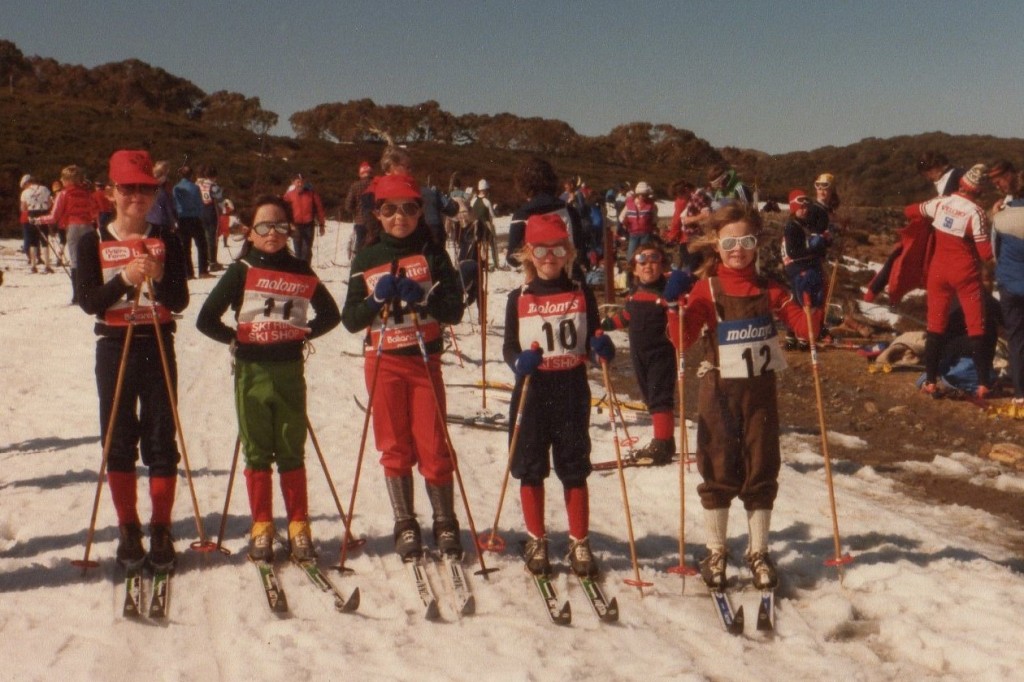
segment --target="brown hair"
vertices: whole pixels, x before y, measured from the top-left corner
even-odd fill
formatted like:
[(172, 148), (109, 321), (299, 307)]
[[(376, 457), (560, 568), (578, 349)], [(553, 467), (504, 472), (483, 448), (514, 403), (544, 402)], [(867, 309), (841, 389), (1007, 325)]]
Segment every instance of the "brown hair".
[(84, 178), (84, 172), (78, 165), (70, 165), (63, 168), (61, 172), (61, 181), (65, 184), (72, 183), (78, 185), (83, 184)]
[(522, 197), (528, 200), (542, 193), (557, 196), (558, 192), (558, 178), (553, 168), (549, 162), (539, 157), (530, 157), (521, 163), (516, 170), (514, 178), (515, 185)]
[(714, 275), (722, 261), (717, 249), (719, 232), (724, 226), (738, 222), (746, 224), (752, 234), (758, 236), (762, 230), (763, 224), (760, 214), (752, 207), (742, 202), (733, 202), (722, 207), (711, 214), (708, 223), (708, 229), (702, 237), (690, 243), (688, 250), (692, 253), (702, 249), (705, 253), (705, 258), (703, 263), (696, 272), (697, 276), (706, 277)]
[(411, 172), (413, 167), (411, 156), (408, 151), (396, 146), (388, 146), (381, 156), (380, 165), (384, 174), (388, 174), (394, 166), (404, 166), (407, 170)]

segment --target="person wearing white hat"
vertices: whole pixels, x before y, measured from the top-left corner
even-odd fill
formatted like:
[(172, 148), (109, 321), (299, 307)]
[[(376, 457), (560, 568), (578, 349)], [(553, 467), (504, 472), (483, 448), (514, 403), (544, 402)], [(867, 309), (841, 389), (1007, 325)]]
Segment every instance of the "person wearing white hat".
[[(653, 200), (653, 191), (650, 185), (645, 181), (640, 181), (636, 185), (632, 196), (627, 198), (624, 208), (620, 214), (619, 219), (625, 228), (629, 237), (627, 252), (627, 262), (632, 262), (633, 255), (638, 246), (647, 243), (655, 232), (657, 227), (657, 207)], [(628, 273), (629, 284), (632, 285), (632, 275)]]
[(477, 184), (477, 193), (471, 201), (470, 210), (480, 232), (481, 239), (489, 245), (491, 256), (491, 263), (487, 269), (492, 272), (499, 263), (496, 243), (495, 218), (492, 203), (488, 197), (490, 186), (486, 179), (480, 179)]
[[(26, 220), (22, 223), (23, 231), (24, 248), (27, 256), (31, 274), (37, 273), (39, 265), (43, 264), (41, 257), (42, 238), (39, 229), (31, 223), (31, 219), (48, 214), (52, 206), (52, 194), (46, 187), (30, 175), (22, 176), (22, 190), (20, 196), (20, 208)], [(47, 262), (44, 271), (52, 273), (52, 269)]]

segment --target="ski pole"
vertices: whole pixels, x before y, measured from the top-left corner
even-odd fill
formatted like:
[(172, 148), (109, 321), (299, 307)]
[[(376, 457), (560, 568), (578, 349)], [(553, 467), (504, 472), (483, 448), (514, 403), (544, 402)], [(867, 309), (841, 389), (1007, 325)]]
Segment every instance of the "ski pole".
[(816, 397), (820, 434), (831, 512), (835, 553), (833, 558), (825, 561), (825, 565), (837, 567), (842, 577), (842, 566), (852, 562), (854, 558), (849, 554), (842, 555), (830, 458), (821, 386), (819, 364), (811, 313), (810, 296), (804, 293), (803, 308), (807, 322), (809, 345)]
[(440, 422), (446, 445), (452, 461), (454, 475), (462, 497), (476, 553), (481, 569), (475, 573), (486, 577), (491, 572), (497, 571), (497, 568), (487, 568), (484, 558), (477, 541), (478, 536), (458, 463), (458, 458), (449, 433), (445, 412), (442, 406), (438, 388), (431, 371), (428, 354), (417, 311), (413, 308), (411, 312), (418, 343), (424, 363), (424, 368), (431, 387), (435, 405), (437, 417)]
[[(36, 224), (36, 228), (41, 238), (46, 243), (47, 252), (53, 256), (57, 263), (64, 271), (67, 276), (71, 278), (70, 272), (57, 252), (53, 247), (49, 237), (48, 232), (44, 232), (40, 226)], [(48, 268), (48, 263), (46, 265)]]
[(108, 419), (106, 435), (102, 451), (101, 460), (89, 527), (87, 532), (84, 556), (82, 560), (72, 560), (72, 565), (83, 569), (83, 576), (87, 569), (97, 567), (98, 563), (89, 559), (91, 546), (94, 536), (100, 498), (113, 437), (117, 414), (120, 404), (128, 357), (136, 323), (135, 317), (142, 290), (137, 287), (132, 301), (128, 327), (125, 334), (124, 343), (120, 360), (110, 415)]
[[(509, 446), (508, 457), (495, 517), (490, 534), (485, 541), (482, 536), (478, 539), (481, 548), (488, 551), (497, 552), (503, 551), (505, 547), (504, 540), (497, 535), (499, 520), (505, 496), (512, 463), (517, 444), (526, 402), (532, 375), (527, 375), (524, 380), (519, 401), (518, 402), (515, 422)], [(541, 347), (537, 341), (531, 345), (532, 350), (539, 351)]]
[[(639, 594), (643, 598), (643, 587), (653, 585), (653, 583), (642, 581), (640, 576), (633, 528), (620, 446), (619, 442), (618, 431), (614, 410), (609, 410), (608, 414), (613, 433), (613, 441), (620, 484), (620, 488), (626, 520), (631, 559), (635, 579), (627, 579), (623, 582), (629, 585), (637, 587)], [(605, 359), (601, 358), (601, 367), (606, 390), (609, 395), (613, 395), (608, 363)]]
[(479, 311), (481, 330), (481, 372), (482, 394), (482, 409), (487, 410), (487, 382), (486, 378), (487, 348), (487, 258), (486, 244), (478, 239), (477, 244), (478, 278), (478, 299), (480, 303)]
[(208, 552), (215, 550), (216, 545), (208, 540), (203, 525), (190, 467), (188, 454), (177, 405), (177, 400), (163, 339), (156, 305), (157, 301), (152, 279), (147, 277), (146, 282), (150, 303), (151, 316), (163, 370), (168, 397), (182, 453), (182, 460), (190, 493), (199, 540), (190, 544), (190, 548), (195, 551)]
[(460, 368), (464, 368), (463, 356), (459, 347), (455, 330), (453, 325), (449, 325), (449, 331), (451, 335), (453, 343), (457, 358), (459, 362)]
[(611, 404), (610, 409), (615, 410), (624, 434), (624, 438), (621, 443), (626, 446), (627, 450), (626, 458), (631, 459), (636, 459), (634, 448), (633, 446), (638, 442), (639, 438), (631, 436), (626, 425), (622, 410), (622, 405), (617, 396), (614, 392), (608, 397)]
[[(381, 325), (376, 350), (374, 367), (369, 389), (367, 407), (362, 428), (352, 489), (348, 511), (348, 519), (354, 519), (354, 508), (365, 450), (371, 414), (373, 409), (382, 359), (384, 339), (386, 334), (389, 314), (389, 304), (385, 303), (381, 310)], [(349, 570), (345, 566), (348, 550), (352, 539), (350, 523), (345, 525), (345, 534), (341, 545), (339, 563), (334, 569), (343, 573)], [(342, 514), (343, 519), (347, 518)]]
[(685, 298), (681, 295), (678, 302), (678, 369), (677, 386), (679, 409), (679, 425), (681, 454), (679, 464), (679, 495), (680, 499), (679, 552), (679, 565), (668, 569), (668, 572), (681, 575), (683, 580), (682, 587), (685, 592), (685, 577), (696, 575), (698, 571), (685, 563), (685, 469), (689, 464), (689, 454), (688, 435), (685, 416), (685, 365), (684, 332)]
[[(307, 415), (306, 421), (307, 429), (320, 463), (338, 512), (346, 529), (346, 535), (351, 538), (350, 523), (350, 519), (345, 515), (335, 486), (324, 457), (314, 430)], [(353, 547), (357, 547), (365, 544), (365, 540), (360, 539), (353, 542)]]
[(225, 499), (216, 544), (216, 549), (225, 554), (232, 553), (226, 548), (222, 547), (222, 541), (225, 531), (228, 511), (241, 445), (240, 436), (236, 436), (236, 441), (234, 449)]

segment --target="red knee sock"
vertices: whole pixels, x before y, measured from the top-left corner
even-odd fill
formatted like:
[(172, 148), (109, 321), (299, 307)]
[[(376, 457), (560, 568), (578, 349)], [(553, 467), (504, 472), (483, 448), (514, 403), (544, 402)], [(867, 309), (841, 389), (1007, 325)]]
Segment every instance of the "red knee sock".
[(119, 525), (131, 523), (139, 524), (139, 517), (137, 511), (137, 485), (135, 472), (126, 472), (108, 471), (107, 476), (108, 482), (117, 516)]
[(253, 470), (245, 469), (246, 484), (253, 522), (273, 522), (273, 491), (271, 470)]
[(308, 521), (308, 506), (306, 472), (304, 468), (279, 473), (281, 490), (283, 495), (286, 512), (289, 521)]
[(589, 529), (589, 497), (588, 488), (585, 484), (581, 487), (564, 488), (564, 496), (568, 518), (570, 536), (576, 539), (581, 539), (587, 536)]
[(528, 486), (524, 485), (519, 488), (525, 523), (529, 533), (535, 537), (542, 537), (545, 533), (544, 513), (545, 497), (543, 485), (539, 486)]
[(672, 411), (663, 411), (653, 412), (651, 415), (653, 423), (654, 435), (654, 439), (665, 440), (669, 440), (673, 438), (674, 433), (674, 417)]
[(150, 476), (149, 485), (152, 508), (151, 524), (158, 524), (169, 525), (171, 521), (172, 508), (174, 504), (177, 476), (156, 477)]

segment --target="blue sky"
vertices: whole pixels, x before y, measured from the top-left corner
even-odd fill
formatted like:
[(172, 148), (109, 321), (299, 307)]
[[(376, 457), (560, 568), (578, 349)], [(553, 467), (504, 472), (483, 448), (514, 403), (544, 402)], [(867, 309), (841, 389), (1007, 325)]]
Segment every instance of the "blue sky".
[(1023, 137), (1024, 88), (1019, 79), (1024, 59), (1024, 6), (1008, 0), (983, 2), (645, 2), (605, 1), (562, 3), (519, 0), (468, 2), (341, 2), (337, 0), (162, 2), (139, 0), (120, 5), (94, 0), (69, 2), (23, 2), (3, 10), (0, 38), (11, 40), (25, 53), (90, 66), (134, 57), (190, 80), (207, 92), (225, 89), (260, 97), (264, 107), (281, 115), (278, 134), (291, 134), (288, 115), (321, 103), (369, 97), (379, 104), (412, 104), (433, 99), (453, 114), (504, 112), (564, 120), (584, 135), (604, 134), (620, 123), (643, 120), (688, 129), (716, 146), (747, 147), (778, 153), (935, 130)]

